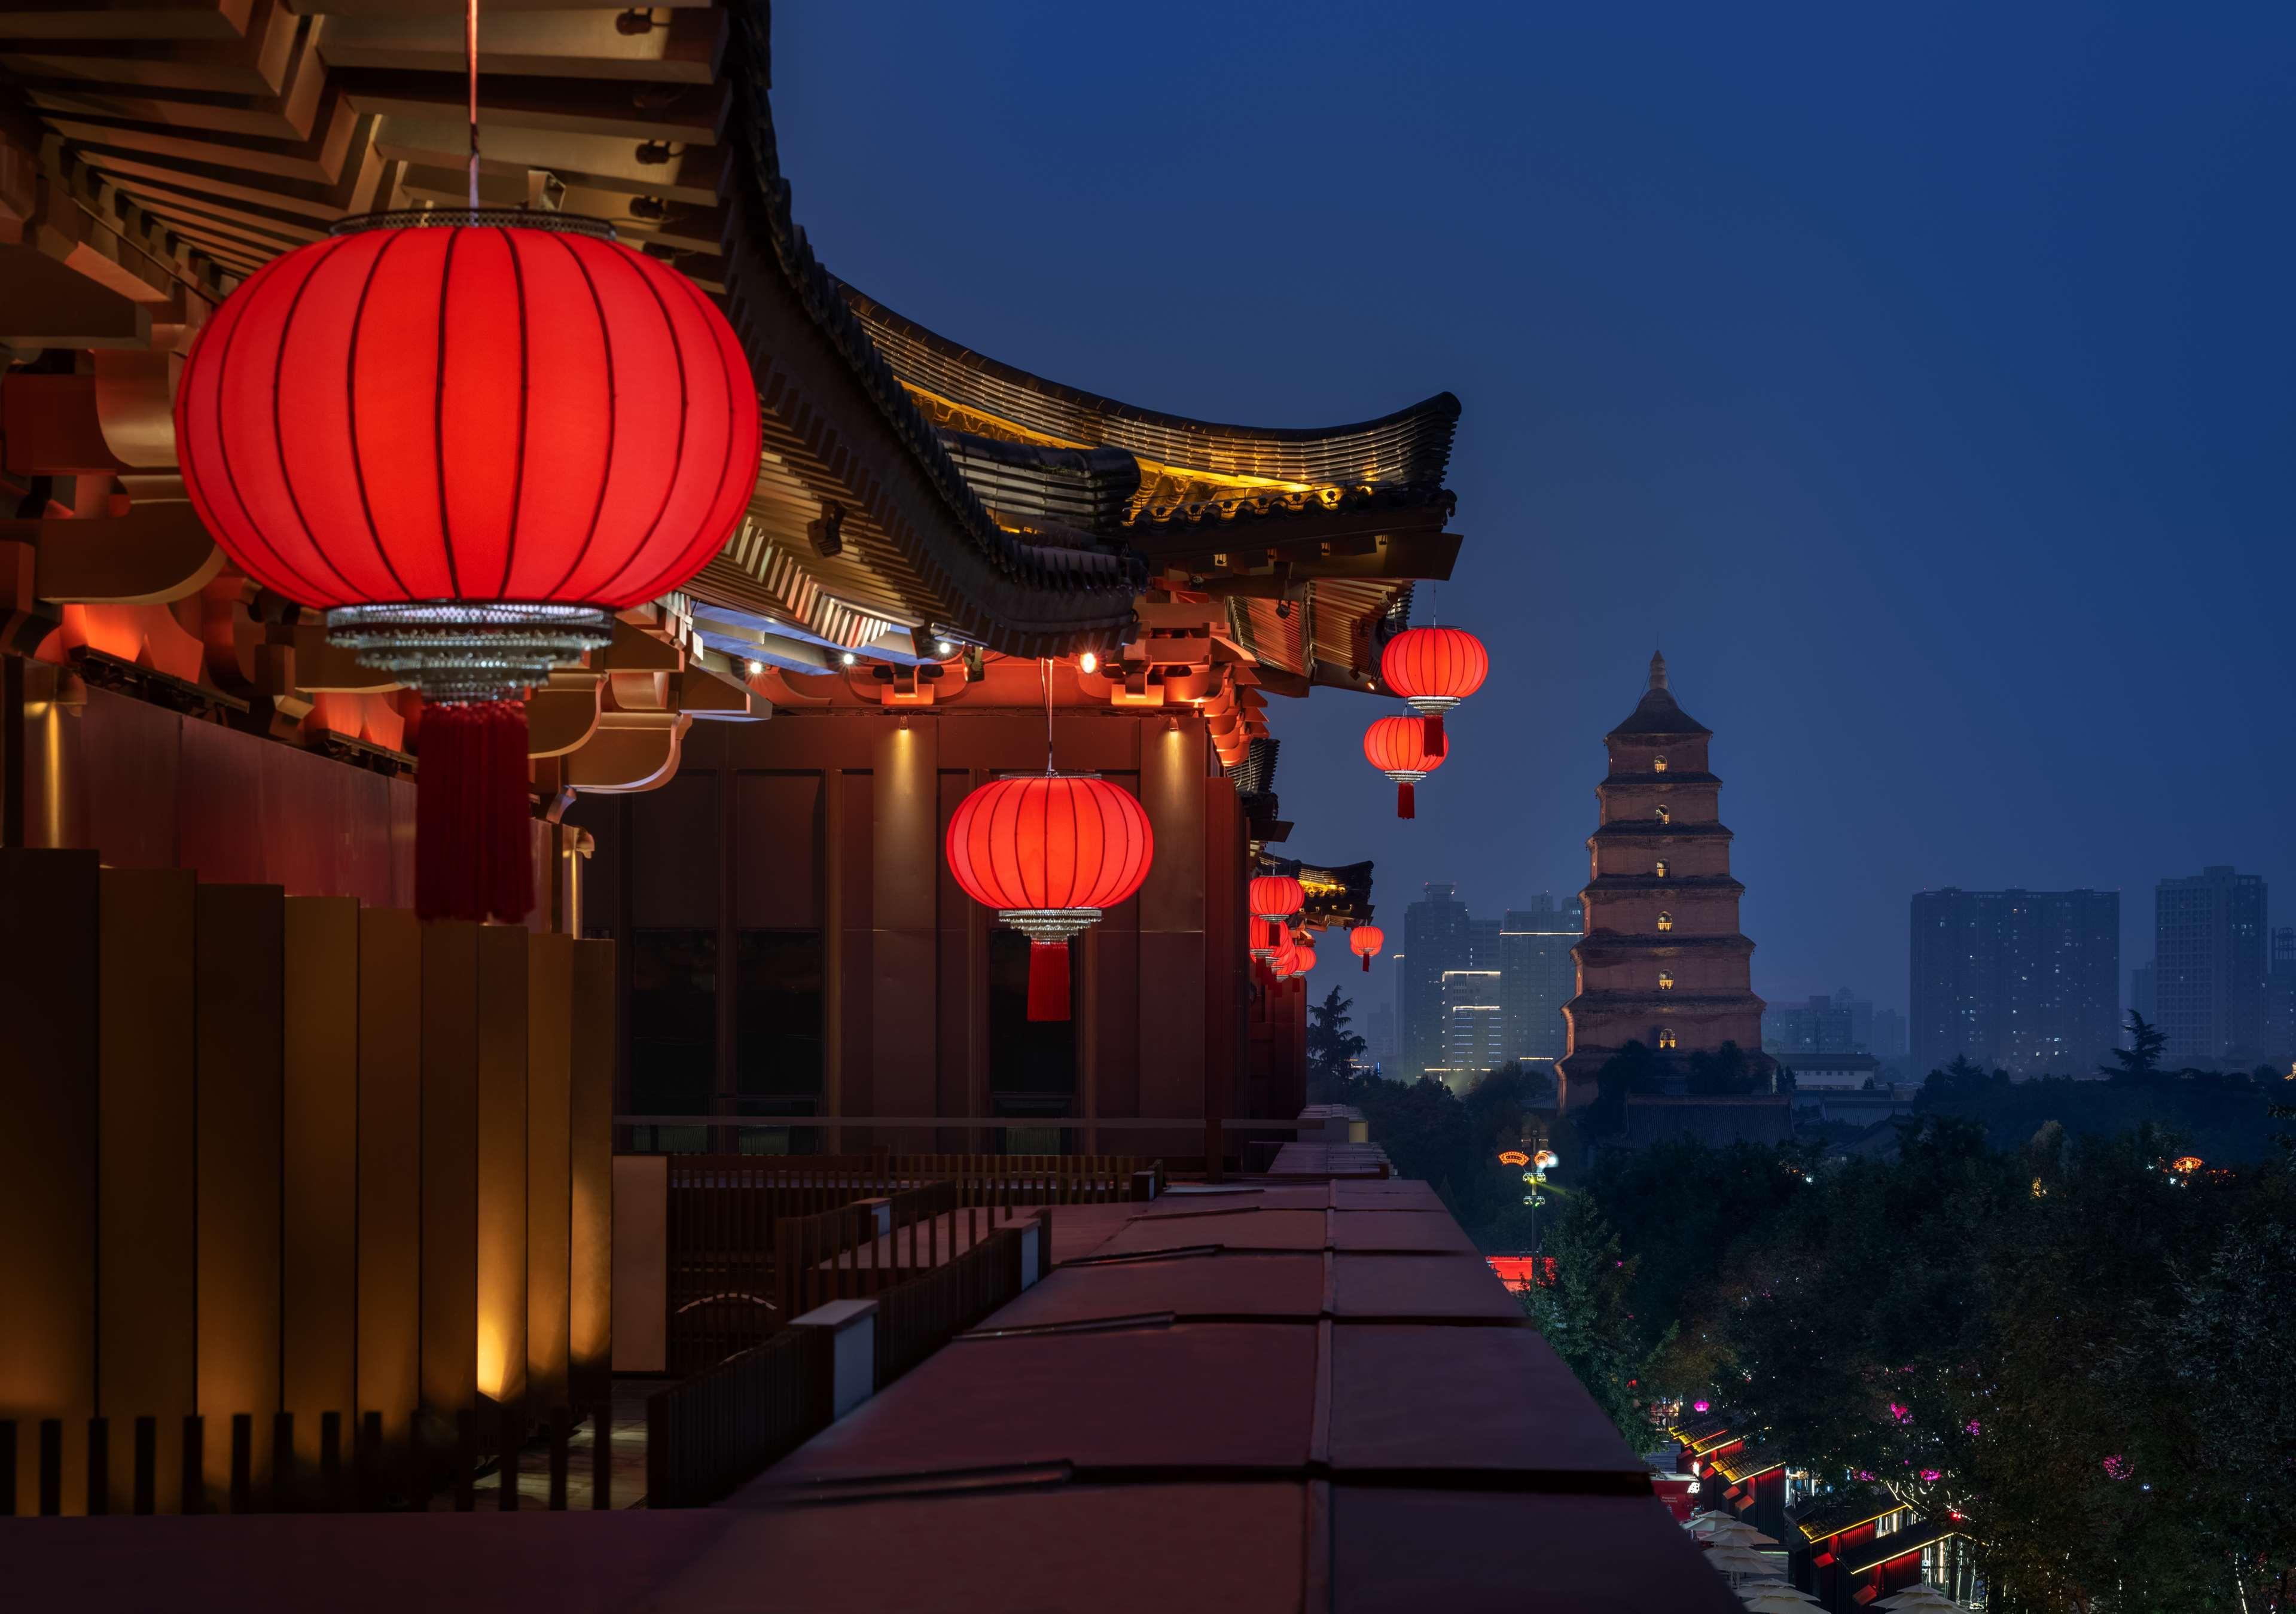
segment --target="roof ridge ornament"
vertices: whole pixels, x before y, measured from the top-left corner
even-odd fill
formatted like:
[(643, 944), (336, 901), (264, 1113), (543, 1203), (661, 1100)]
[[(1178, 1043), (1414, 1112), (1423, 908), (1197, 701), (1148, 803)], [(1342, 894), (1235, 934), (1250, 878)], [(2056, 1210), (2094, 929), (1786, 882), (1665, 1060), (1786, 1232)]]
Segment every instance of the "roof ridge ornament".
[(1669, 688), (1667, 667), (1662, 654), (1655, 650), (1650, 664), (1648, 688), (1652, 691), (1665, 691)]

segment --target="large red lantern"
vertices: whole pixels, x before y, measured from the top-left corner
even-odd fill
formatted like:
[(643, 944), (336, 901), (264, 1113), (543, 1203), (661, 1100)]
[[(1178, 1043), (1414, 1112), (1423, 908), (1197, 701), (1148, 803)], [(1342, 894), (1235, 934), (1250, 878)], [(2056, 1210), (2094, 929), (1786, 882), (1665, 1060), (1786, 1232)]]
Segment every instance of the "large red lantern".
[(1367, 760), (1398, 784), (1397, 815), (1408, 820), (1415, 816), (1415, 782), (1443, 764), (1447, 753), (1428, 754), (1423, 744), (1423, 723), (1417, 718), (1391, 716), (1374, 720), (1365, 735), (1364, 750)]
[(1488, 670), (1488, 656), (1479, 638), (1456, 627), (1410, 627), (1388, 641), (1382, 656), (1382, 673), (1390, 692), (1401, 697), (1423, 717), (1423, 747), (1429, 755), (1439, 758), (1447, 750), (1442, 717), (1480, 686)]
[(1281, 875), (1256, 876), (1249, 884), (1249, 905), (1258, 930), (1250, 950), (1255, 956), (1270, 959), (1282, 947), (1285, 925), (1305, 905), (1305, 890), (1295, 878)]
[(688, 277), (615, 241), (608, 225), (558, 214), (444, 209), (346, 220), (332, 236), (274, 259), (228, 299), (202, 329), (185, 365), (175, 411), (187, 495), (220, 547), (259, 586), (325, 615), (332, 641), (422, 692), (416, 905), (425, 918), (522, 920), (533, 905), (524, 691), (611, 637), (613, 612), (677, 588), (732, 533), (755, 487), (760, 446), (758, 404), (747, 362), (727, 322)]
[(1362, 960), (1362, 971), (1368, 972), (1371, 966), (1371, 959), (1383, 949), (1384, 933), (1379, 927), (1366, 923), (1353, 926), (1349, 934), (1350, 950)]
[(1070, 1019), (1070, 939), (1139, 889), (1152, 863), (1152, 837), (1147, 814), (1134, 795), (1095, 775), (1048, 774), (998, 778), (973, 791), (956, 807), (947, 832), (946, 851), (952, 873), (968, 895), (1031, 939), (1028, 1017), (1031, 1021)]

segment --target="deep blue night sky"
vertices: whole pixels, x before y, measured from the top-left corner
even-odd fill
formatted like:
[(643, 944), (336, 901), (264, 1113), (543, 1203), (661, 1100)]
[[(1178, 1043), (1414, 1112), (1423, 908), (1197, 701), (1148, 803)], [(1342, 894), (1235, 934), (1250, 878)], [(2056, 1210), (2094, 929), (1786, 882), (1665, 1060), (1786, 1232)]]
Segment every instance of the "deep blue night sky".
[(1655, 644), (1687, 709), (1712, 727), (1759, 991), (1776, 1003), (1845, 985), (1904, 1006), (1908, 894), (1931, 885), (2119, 888), (2127, 968), (2151, 958), (2152, 882), (2226, 862), (2272, 881), (2278, 922), (2296, 922), (2290, 589), (2296, 574), (2296, 326), (2290, 200), (2296, 140), (2296, 9), (2284, 4), (1933, 6), (1189, 4), (1145, 8), (1015, 4), (775, 7), (775, 109), (797, 213), (827, 265), (910, 318), (1026, 369), (1144, 406), (1220, 420), (1300, 426), (1365, 419), (1447, 388), (1465, 404), (1451, 476), (1466, 548), (1439, 611), (1491, 644), (1494, 677), (1453, 723), (1455, 752), (1406, 825), (1357, 747), (1384, 702), (1333, 692), (1274, 706), (1291, 853), (1322, 861), (1374, 857), (1391, 937), (1422, 881), (1455, 880), (1479, 913), (1581, 884), (1604, 731), (1633, 707)]

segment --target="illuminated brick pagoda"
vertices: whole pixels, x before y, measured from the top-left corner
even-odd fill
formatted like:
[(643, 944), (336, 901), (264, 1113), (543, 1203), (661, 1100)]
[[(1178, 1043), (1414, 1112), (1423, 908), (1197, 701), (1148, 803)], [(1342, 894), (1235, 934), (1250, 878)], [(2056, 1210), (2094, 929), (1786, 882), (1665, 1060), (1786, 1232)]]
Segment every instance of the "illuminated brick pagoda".
[(1739, 930), (1741, 884), (1729, 873), (1730, 831), (1718, 820), (1719, 780), (1708, 770), (1710, 731), (1684, 711), (1670, 693), (1663, 657), (1652, 655), (1648, 689), (1633, 712), (1607, 735), (1609, 773), (1597, 789), (1601, 823), (1588, 841), (1592, 875), (1582, 894), (1585, 933), (1573, 952), (1578, 971), (1578, 995), (1564, 1007), (1570, 1047), (1559, 1067), (1563, 1108), (1578, 1108), (1594, 1101), (1603, 1064), (1630, 1040), (1667, 1054), (1679, 1066), (1692, 1053), (1736, 1043), (1758, 1077), (1766, 1077), (1775, 1063), (1761, 1053), (1761, 1001), (1751, 990), (1750, 963), (1754, 946)]

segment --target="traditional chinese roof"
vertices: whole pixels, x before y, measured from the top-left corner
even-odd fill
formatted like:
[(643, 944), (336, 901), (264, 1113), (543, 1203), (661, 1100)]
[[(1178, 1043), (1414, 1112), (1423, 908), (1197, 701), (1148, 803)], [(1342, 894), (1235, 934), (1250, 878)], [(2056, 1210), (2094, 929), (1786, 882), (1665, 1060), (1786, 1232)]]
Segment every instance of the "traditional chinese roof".
[(1634, 735), (1665, 737), (1709, 735), (1713, 732), (1682, 710), (1668, 687), (1668, 676), (1662, 655), (1653, 653), (1647, 691), (1633, 712), (1610, 733), (1611, 737)]
[(1923, 1520), (1841, 1553), (1842, 1569), (1854, 1576), (1951, 1537), (1969, 1533), (1961, 1522), (1949, 1519)]
[(1787, 1511), (1789, 1519), (1808, 1542), (1821, 1542), (1861, 1524), (1871, 1523), (1898, 1510), (1902, 1504), (1880, 1488), (1858, 1488), (1816, 1496)]
[(1714, 1468), (1724, 1479), (1734, 1484), (1784, 1466), (1790, 1459), (1783, 1450), (1764, 1441), (1740, 1448), (1717, 1460)]

